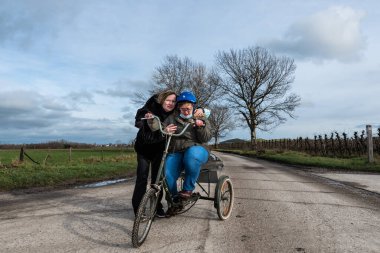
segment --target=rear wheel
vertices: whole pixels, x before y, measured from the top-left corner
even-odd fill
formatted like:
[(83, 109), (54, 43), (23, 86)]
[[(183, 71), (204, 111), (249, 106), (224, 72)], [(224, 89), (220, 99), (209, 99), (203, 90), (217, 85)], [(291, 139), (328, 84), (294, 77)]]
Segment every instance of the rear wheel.
[(218, 182), (216, 186), (215, 197), (215, 206), (217, 210), (218, 217), (222, 220), (225, 220), (229, 218), (232, 212), (233, 205), (234, 199), (234, 192), (231, 180), (228, 176), (221, 176), (218, 181)]
[(147, 237), (152, 224), (152, 222), (155, 216), (156, 208), (158, 197), (155, 189), (151, 188), (145, 193), (143, 198), (139, 206), (134, 222), (132, 233), (132, 242), (133, 246), (137, 248), (137, 247), (141, 246)]

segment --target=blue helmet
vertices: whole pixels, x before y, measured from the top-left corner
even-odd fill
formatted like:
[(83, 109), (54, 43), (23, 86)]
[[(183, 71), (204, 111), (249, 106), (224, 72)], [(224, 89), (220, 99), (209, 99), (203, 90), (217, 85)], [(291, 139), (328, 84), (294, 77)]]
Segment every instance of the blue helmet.
[(178, 95), (177, 99), (177, 103), (180, 102), (189, 102), (195, 104), (197, 101), (195, 96), (192, 92), (186, 91), (182, 92), (182, 93)]

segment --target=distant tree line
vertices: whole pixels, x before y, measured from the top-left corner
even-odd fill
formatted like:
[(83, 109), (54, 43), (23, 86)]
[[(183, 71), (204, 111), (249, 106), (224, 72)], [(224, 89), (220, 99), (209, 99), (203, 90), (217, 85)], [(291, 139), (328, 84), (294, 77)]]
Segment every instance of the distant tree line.
[(115, 144), (109, 143), (111, 144), (103, 144), (101, 145), (97, 144), (79, 143), (75, 142), (71, 142), (64, 140), (59, 140), (57, 141), (51, 141), (43, 143), (21, 144), (0, 144), (0, 149), (19, 149), (23, 147), (27, 149), (67, 149), (71, 148), (80, 149), (87, 149), (99, 147), (121, 147), (128, 146), (125, 144), (120, 144), (122, 143)]

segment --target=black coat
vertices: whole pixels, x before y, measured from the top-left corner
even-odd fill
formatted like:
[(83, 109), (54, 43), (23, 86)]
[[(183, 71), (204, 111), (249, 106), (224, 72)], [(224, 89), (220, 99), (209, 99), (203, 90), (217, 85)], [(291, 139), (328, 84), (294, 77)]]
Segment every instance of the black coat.
[[(159, 117), (162, 122), (173, 112), (166, 112), (162, 107), (162, 105), (157, 102), (158, 95), (154, 95), (147, 101), (143, 107), (138, 109), (136, 113), (135, 120), (135, 126), (140, 129), (137, 134), (135, 143), (134, 147), (136, 152), (148, 158), (148, 159), (152, 159), (158, 155), (162, 155), (165, 147), (165, 137), (162, 136), (162, 134), (156, 131), (153, 135), (148, 125), (147, 124), (146, 120), (141, 120), (141, 118), (144, 118), (145, 114), (149, 112)], [(152, 140), (148, 141), (143, 136), (148, 136)]]

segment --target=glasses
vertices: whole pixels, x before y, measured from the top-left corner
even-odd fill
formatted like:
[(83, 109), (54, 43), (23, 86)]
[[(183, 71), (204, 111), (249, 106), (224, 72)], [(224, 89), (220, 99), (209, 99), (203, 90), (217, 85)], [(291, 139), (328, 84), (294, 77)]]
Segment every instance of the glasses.
[(190, 112), (193, 110), (190, 108), (179, 108), (181, 112)]

